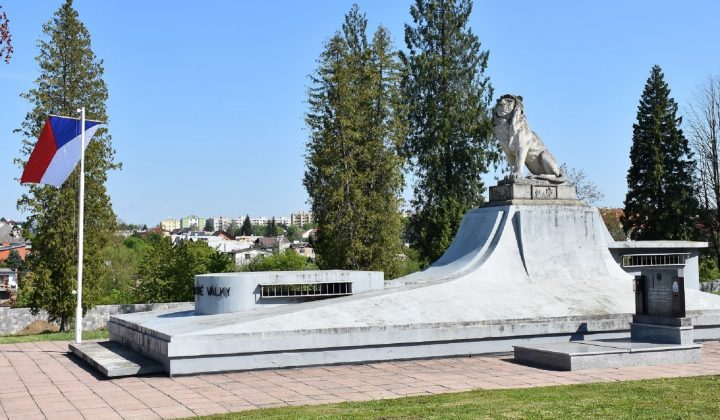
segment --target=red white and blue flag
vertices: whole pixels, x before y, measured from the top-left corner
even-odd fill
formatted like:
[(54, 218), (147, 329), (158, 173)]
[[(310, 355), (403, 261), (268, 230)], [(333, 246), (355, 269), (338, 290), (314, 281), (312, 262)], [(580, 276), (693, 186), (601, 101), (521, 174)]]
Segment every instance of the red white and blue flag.
[[(80, 145), (81, 141), (80, 120), (73, 118), (54, 116), (49, 116), (21, 176), (21, 183), (36, 183), (47, 184), (59, 187), (64, 183), (79, 161), (81, 157)], [(89, 121), (85, 120), (85, 148), (91, 140), (96, 131), (100, 128), (101, 123), (97, 121)]]

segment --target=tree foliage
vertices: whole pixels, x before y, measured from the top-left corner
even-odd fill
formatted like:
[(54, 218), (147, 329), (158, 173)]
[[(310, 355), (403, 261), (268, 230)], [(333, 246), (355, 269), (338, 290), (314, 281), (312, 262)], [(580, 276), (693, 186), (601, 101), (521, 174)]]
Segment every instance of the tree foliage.
[(235, 270), (235, 266), (231, 258), (227, 254), (222, 254), (211, 248), (203, 241), (182, 241), (176, 245), (172, 244), (169, 238), (158, 235), (150, 235), (149, 240), (150, 248), (140, 263), (139, 272), (139, 281), (133, 293), (138, 301), (145, 302), (166, 302), (189, 301), (193, 299), (192, 290), (195, 275), (210, 273), (230, 272)]
[(13, 249), (9, 252), (8, 257), (4, 260), (4, 264), (6, 268), (14, 269), (19, 273), (26, 271), (27, 267), (25, 260), (23, 260), (18, 251)]
[(325, 45), (312, 78), (312, 86), (308, 91), (309, 109), (305, 119), (310, 133), (306, 157), (307, 168), (303, 180), (318, 230), (315, 246), (320, 268), (328, 269), (382, 270), (390, 277), (397, 275), (399, 264), (401, 222), (399, 212), (403, 184), (402, 167), (403, 161), (398, 151), (406, 127), (399, 87), (400, 70), (396, 52), (392, 48), (390, 34), (384, 27), (379, 27), (370, 41), (367, 36), (367, 19), (355, 4), (347, 15), (341, 31), (335, 33)]
[(140, 302), (134, 294), (134, 289), (140, 279), (139, 268), (141, 262), (149, 250), (150, 244), (138, 236), (131, 236), (126, 239), (119, 237), (113, 237), (109, 244), (102, 250), (101, 255), (104, 263), (98, 280), (101, 293), (98, 304), (126, 304)]
[(245, 236), (249, 236), (253, 234), (252, 225), (248, 214), (246, 217), (243, 222), (242, 226), (240, 228), (240, 235)]
[(288, 271), (311, 270), (317, 270), (318, 266), (308, 258), (300, 255), (292, 250), (288, 249), (283, 252), (268, 256), (264, 256), (260, 255), (254, 258), (248, 263), (241, 267), (241, 271), (249, 272), (264, 271)]
[(695, 235), (698, 211), (693, 174), (695, 166), (688, 142), (680, 128), (681, 120), (677, 115), (678, 106), (670, 96), (670, 91), (660, 67), (655, 64), (645, 86), (638, 108), (637, 121), (633, 126), (633, 142), (630, 153), (631, 166), (627, 176), (628, 189), (622, 221), (623, 227), (630, 238), (638, 240), (683, 240), (692, 239)]
[[(40, 51), (36, 59), (41, 72), (35, 82), (35, 86), (22, 96), (33, 104), (19, 131), (24, 137), (21, 155), (15, 162), (23, 166), (48, 115), (77, 115), (77, 108), (86, 107), (88, 119), (107, 121), (106, 104), (108, 93), (103, 77), (102, 61), (97, 59), (91, 48), (90, 35), (68, 0), (56, 12), (53, 18), (43, 26), (43, 36), (38, 42)], [(66, 321), (74, 315), (77, 265), (77, 234), (79, 169), (76, 168), (65, 183), (59, 189), (49, 186), (33, 185), (18, 201), (18, 209), (30, 214), (26, 226), (26, 237), (34, 232), (32, 253), (29, 259), (30, 270), (35, 273), (32, 293), (27, 295), (32, 311), (47, 310), (51, 318), (60, 320), (61, 329), (66, 328)], [(87, 148), (85, 156), (85, 227), (83, 305), (84, 312), (96, 303), (99, 295), (98, 282), (103, 263), (101, 252), (109, 240), (116, 226), (116, 219), (105, 186), (108, 171), (120, 167), (114, 160), (114, 151), (106, 128), (100, 128)]]
[[(9, 20), (7, 17), (6, 13), (0, 10), (0, 58), (2, 58), (8, 64), (14, 51), (12, 44), (12, 36), (9, 29)], [(0, 9), (3, 7), (0, 4)]]
[[(710, 244), (709, 253), (714, 260), (714, 267), (720, 267), (720, 110), (720, 76), (711, 76), (697, 89), (693, 99), (690, 104), (688, 113), (689, 141), (697, 159), (698, 181), (697, 197), (701, 208), (701, 234)], [(705, 262), (705, 267), (709, 266), (710, 262)], [(706, 273), (713, 272), (708, 269)]]
[(575, 168), (568, 167), (566, 164), (562, 164), (560, 169), (561, 173), (565, 175), (569, 182), (575, 186), (578, 199), (592, 206), (596, 206), (600, 201), (604, 199), (604, 194), (597, 184), (590, 180), (584, 170)]
[(614, 208), (599, 208), (599, 212), (612, 238), (616, 241), (623, 241), (627, 240), (627, 237), (621, 223), (622, 210)]
[(490, 164), (499, 161), (498, 146), (491, 141), (492, 122), (489, 113), (492, 88), (485, 74), (489, 52), (481, 50), (480, 40), (467, 26), (472, 7), (472, 0), (416, 0), (411, 9), (414, 26), (406, 25), (405, 36), (408, 52), (400, 54), (405, 70), (402, 85), (408, 107), (410, 126), (404, 149), (410, 158), (415, 176), (414, 197), (411, 203), (414, 211), (411, 221), (411, 244), (419, 250), (421, 258), (431, 262), (441, 256), (454, 238), (463, 216), (469, 209), (482, 204), (485, 188), (480, 176), (487, 172)]
[(302, 237), (303, 232), (302, 231), (299, 226), (295, 225), (292, 225), (287, 228), (285, 234), (287, 238), (290, 242), (297, 241), (298, 241), (303, 238)]
[(281, 228), (277, 225), (274, 217), (272, 217), (267, 223), (265, 227), (264, 236), (271, 237), (282, 235), (282, 228)]

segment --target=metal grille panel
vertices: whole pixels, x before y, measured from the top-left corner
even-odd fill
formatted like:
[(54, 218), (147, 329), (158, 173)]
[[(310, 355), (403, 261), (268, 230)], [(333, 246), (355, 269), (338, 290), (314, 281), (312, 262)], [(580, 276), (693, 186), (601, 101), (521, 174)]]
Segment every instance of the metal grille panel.
[(684, 266), (689, 255), (689, 253), (673, 253), (671, 254), (634, 254), (624, 255), (622, 258), (622, 267), (635, 267), (658, 266)]
[(260, 284), (262, 298), (304, 297), (319, 297), (336, 296), (353, 295), (352, 282), (331, 282), (327, 283), (312, 283), (290, 284)]

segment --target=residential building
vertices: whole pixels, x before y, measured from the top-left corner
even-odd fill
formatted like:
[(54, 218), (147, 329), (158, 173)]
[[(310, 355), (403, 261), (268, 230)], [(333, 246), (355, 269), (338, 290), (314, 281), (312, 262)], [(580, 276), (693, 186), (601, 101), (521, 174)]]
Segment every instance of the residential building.
[(244, 249), (242, 250), (237, 250), (228, 252), (233, 258), (236, 265), (240, 266), (249, 263), (253, 259), (259, 256), (268, 256), (272, 254), (271, 252), (257, 249)]
[(180, 229), (202, 230), (205, 228), (206, 220), (203, 218), (193, 215), (186, 217), (182, 218), (180, 222)]
[(270, 219), (266, 217), (262, 216), (264, 217), (256, 217), (250, 218), (251, 225), (256, 226), (262, 226), (267, 225)]
[(180, 229), (180, 221), (176, 219), (173, 219), (169, 218), (169, 219), (162, 220), (160, 224), (160, 228), (166, 231), (173, 231), (179, 229)]
[(290, 248), (298, 254), (305, 257), (314, 259), (315, 257), (314, 249), (306, 243), (295, 243), (291, 245), (290, 244)]
[(233, 225), (239, 227), (243, 224), (244, 218), (235, 218), (224, 216), (217, 216), (209, 219), (211, 221), (214, 231), (225, 231), (229, 229)]
[(3, 261), (7, 259), (12, 251), (17, 251), (21, 259), (25, 260), (31, 251), (31, 244), (28, 242), (13, 243), (3, 242), (0, 245), (0, 261)]
[(0, 222), (0, 261), (7, 259), (11, 251), (17, 251), (21, 258), (25, 259), (30, 252), (31, 248), (31, 244), (22, 235), (22, 229), (20, 224), (11, 222)]
[(277, 249), (278, 252), (282, 252), (290, 247), (290, 243), (287, 239), (282, 236), (276, 237), (258, 237), (254, 244), (258, 248), (262, 249), (273, 250)]
[(17, 278), (17, 274), (14, 269), (4, 268), (0, 268), (0, 291), (4, 291), (8, 288), (14, 290), (18, 287)]
[(5, 301), (12, 298), (15, 294), (17, 290), (18, 283), (17, 282), (17, 274), (14, 270), (6, 268), (0, 268), (0, 301)]
[(313, 223), (313, 216), (312, 212), (300, 212), (296, 213), (291, 213), (290, 224), (293, 225), (299, 226), (301, 227), (309, 223)]

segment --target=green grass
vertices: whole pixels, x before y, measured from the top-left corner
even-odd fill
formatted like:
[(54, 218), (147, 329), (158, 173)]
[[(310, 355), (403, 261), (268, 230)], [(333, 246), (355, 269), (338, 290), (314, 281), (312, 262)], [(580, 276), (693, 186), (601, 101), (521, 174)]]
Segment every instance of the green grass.
[(456, 418), (465, 419), (488, 418), (561, 418), (575, 419), (596, 418), (684, 418), (691, 419), (720, 417), (720, 377), (716, 376), (664, 379), (504, 390), (484, 390), (419, 397), (334, 404), (315, 406), (289, 407), (255, 410), (246, 412), (203, 417), (205, 419), (302, 419), (332, 418), (344, 419), (435, 418)]
[[(0, 336), (0, 344), (11, 344), (28, 342), (51, 341), (61, 341), (65, 340), (72, 341), (75, 337), (75, 331), (67, 331), (65, 332), (57, 332), (53, 333), (49, 332), (36, 334), (22, 335), (14, 335)], [(105, 339), (109, 337), (109, 334), (107, 330), (98, 330), (94, 331), (83, 331), (82, 336), (83, 340)]]

